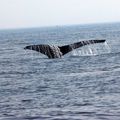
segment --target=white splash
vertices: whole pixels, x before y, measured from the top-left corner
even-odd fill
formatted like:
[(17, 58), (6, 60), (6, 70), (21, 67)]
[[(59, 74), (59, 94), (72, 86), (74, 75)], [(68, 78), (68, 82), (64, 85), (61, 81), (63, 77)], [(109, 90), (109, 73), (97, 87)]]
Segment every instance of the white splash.
[(106, 42), (104, 43), (106, 50), (107, 48), (108, 53), (112, 52), (111, 51), (111, 49), (108, 43)]
[(111, 52), (111, 48), (109, 46), (107, 42), (103, 42), (105, 43), (90, 44), (82, 47), (78, 49), (73, 50), (72, 55), (73, 56), (86, 56), (97, 55), (101, 54), (110, 53)]

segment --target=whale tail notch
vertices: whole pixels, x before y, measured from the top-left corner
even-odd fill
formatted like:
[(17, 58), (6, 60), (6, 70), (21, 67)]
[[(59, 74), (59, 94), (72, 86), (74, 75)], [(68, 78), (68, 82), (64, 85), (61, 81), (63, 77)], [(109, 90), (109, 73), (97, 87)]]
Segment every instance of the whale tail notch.
[(46, 45), (44, 44), (38, 45), (34, 45), (26, 46), (24, 49), (34, 50), (48, 56), (50, 58), (59, 58), (75, 49), (80, 48), (78, 47), (82, 47), (86, 45), (99, 43), (103, 43), (107, 40), (101, 39), (103, 40), (92, 40), (82, 41), (67, 45), (61, 46)]

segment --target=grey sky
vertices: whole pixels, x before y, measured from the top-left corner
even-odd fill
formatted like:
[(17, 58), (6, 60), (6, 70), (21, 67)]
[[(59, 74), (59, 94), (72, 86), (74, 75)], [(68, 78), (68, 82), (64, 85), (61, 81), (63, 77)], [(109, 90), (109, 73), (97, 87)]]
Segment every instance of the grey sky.
[(0, 29), (5, 28), (13, 28), (32, 27), (49, 26), (56, 25), (60, 25), (79, 24), (94, 23), (111, 22), (115, 22), (115, 21), (119, 22), (120, 20), (120, 0), (0, 0)]

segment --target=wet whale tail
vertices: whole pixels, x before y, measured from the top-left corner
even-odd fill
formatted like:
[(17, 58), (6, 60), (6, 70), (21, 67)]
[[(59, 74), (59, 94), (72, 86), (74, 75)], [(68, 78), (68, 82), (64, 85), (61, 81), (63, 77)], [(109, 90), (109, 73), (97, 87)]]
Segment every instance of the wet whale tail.
[(34, 45), (26, 46), (24, 49), (34, 50), (48, 56), (48, 58), (59, 58), (75, 49), (80, 48), (78, 47), (82, 47), (86, 45), (100, 43), (104, 43), (105, 42), (104, 38), (103, 40), (92, 40), (82, 41), (67, 45), (61, 46), (47, 45), (46, 44)]

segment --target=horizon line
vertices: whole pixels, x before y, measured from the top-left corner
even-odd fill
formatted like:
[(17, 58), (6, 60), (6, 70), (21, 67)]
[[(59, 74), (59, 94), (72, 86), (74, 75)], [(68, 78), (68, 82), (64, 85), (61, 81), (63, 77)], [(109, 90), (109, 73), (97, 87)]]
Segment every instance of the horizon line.
[(76, 23), (72, 24), (68, 24), (54, 25), (49, 25), (39, 26), (35, 26), (21, 27), (15, 27), (11, 28), (13, 27), (7, 28), (0, 28), (0, 31), (3, 31), (6, 30), (4, 31), (9, 30), (16, 30), (29, 29), (35, 29), (39, 28), (37, 29), (42, 28), (47, 28), (60, 27), (65, 27), (69, 26), (67, 27), (74, 26), (80, 26), (89, 25), (93, 25), (106, 24), (115, 24), (120, 23), (120, 21), (115, 21), (111, 22), (100, 22), (88, 23), (84, 23), (76, 24), (78, 23), (74, 24)]

